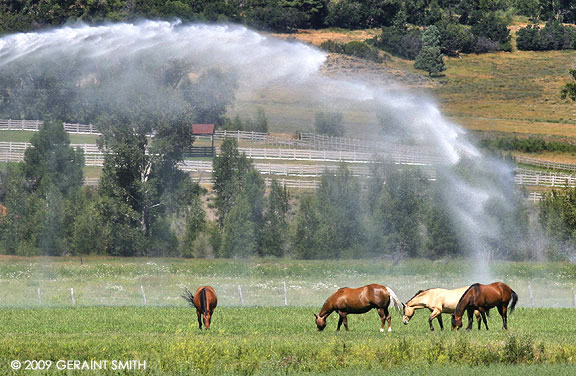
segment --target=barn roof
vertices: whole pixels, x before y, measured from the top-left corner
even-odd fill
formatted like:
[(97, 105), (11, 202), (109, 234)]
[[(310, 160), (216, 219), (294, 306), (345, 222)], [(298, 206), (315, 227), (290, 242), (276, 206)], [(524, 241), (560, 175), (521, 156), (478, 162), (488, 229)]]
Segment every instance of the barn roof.
[(212, 135), (214, 132), (215, 125), (213, 124), (192, 124), (192, 133), (195, 135)]

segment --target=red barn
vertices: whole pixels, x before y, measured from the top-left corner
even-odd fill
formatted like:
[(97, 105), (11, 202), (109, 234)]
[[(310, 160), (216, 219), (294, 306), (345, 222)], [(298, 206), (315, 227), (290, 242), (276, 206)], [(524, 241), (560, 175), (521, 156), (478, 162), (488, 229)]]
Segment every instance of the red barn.
[(197, 147), (195, 146), (191, 147), (190, 152), (187, 156), (194, 157), (212, 157), (215, 155), (214, 142), (214, 138), (215, 124), (192, 124), (192, 132), (195, 137), (210, 137), (211, 143), (211, 147)]

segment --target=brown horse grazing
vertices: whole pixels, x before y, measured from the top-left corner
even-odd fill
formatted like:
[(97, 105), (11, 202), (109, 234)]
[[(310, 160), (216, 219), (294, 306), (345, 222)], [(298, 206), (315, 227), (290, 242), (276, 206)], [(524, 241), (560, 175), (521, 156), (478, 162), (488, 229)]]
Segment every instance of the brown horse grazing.
[(389, 288), (385, 286), (377, 284), (372, 284), (358, 288), (341, 288), (327, 299), (321, 309), (318, 315), (314, 314), (316, 320), (317, 330), (322, 331), (326, 326), (326, 319), (332, 312), (336, 311), (340, 316), (337, 329), (339, 331), (343, 322), (347, 331), (349, 330), (347, 320), (347, 314), (363, 314), (376, 307), (382, 323), (380, 331), (384, 331), (385, 322), (387, 319), (388, 325), (388, 331), (391, 331), (391, 318), (388, 309), (391, 302), (401, 313), (402, 304), (394, 292)]
[(190, 305), (196, 308), (199, 329), (202, 329), (202, 318), (206, 329), (210, 329), (211, 317), (217, 305), (217, 297), (213, 288), (209, 286), (201, 286), (196, 291), (194, 296), (186, 287), (182, 297), (190, 303)]
[(487, 331), (488, 329), (485, 312), (491, 308), (496, 307), (502, 318), (503, 322), (503, 329), (507, 330), (507, 315), (508, 305), (511, 299), (510, 313), (512, 313), (518, 300), (518, 295), (507, 285), (501, 282), (496, 282), (488, 285), (484, 285), (477, 283), (470, 286), (462, 296), (459, 301), (452, 317), (452, 329), (458, 329), (462, 327), (462, 318), (464, 311), (467, 311), (469, 319), (467, 330), (471, 330), (472, 324), (472, 318), (474, 310), (478, 310), (481, 315)]
[[(417, 309), (421, 309), (425, 308), (429, 309), (431, 313), (428, 320), (431, 331), (434, 331), (433, 323), (434, 317), (438, 320), (441, 330), (444, 330), (441, 313), (453, 313), (456, 308), (458, 302), (468, 287), (464, 287), (456, 289), (433, 288), (419, 291), (409, 300), (403, 306), (404, 311), (403, 318), (403, 323), (407, 325)], [(478, 328), (480, 331), (481, 323), (481, 316), (479, 312), (475, 311), (476, 318), (478, 322)]]

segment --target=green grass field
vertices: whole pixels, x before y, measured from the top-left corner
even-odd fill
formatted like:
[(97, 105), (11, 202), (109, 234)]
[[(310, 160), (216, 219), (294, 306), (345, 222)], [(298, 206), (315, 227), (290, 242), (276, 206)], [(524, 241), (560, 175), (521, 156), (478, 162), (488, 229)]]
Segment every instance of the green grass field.
[[(527, 286), (531, 284), (536, 307), (573, 307), (573, 287), (576, 282), (576, 265), (567, 263), (499, 263), (490, 265), (493, 279), (505, 281), (517, 291), (520, 297), (517, 310), (510, 316), (508, 333), (501, 330), (501, 319), (495, 310), (489, 320), (490, 331), (454, 332), (447, 330), (428, 333), (427, 312), (419, 310), (408, 326), (402, 325), (399, 312), (392, 311), (392, 333), (379, 333), (380, 324), (376, 311), (349, 317), (350, 332), (336, 332), (337, 316), (330, 316), (325, 332), (316, 332), (312, 313), (318, 312), (324, 300), (339, 287), (353, 287), (376, 282), (391, 286), (404, 302), (419, 289), (439, 286), (454, 287), (471, 283), (474, 265), (464, 260), (446, 261), (407, 260), (394, 264), (384, 260), (314, 261), (255, 259), (251, 260), (205, 260), (90, 257), (30, 258), (0, 256), (0, 374), (77, 374), (71, 371), (57, 369), (56, 362), (49, 371), (10, 370), (10, 362), (27, 360), (146, 361), (146, 370), (126, 370), (86, 371), (87, 374), (231, 374), (235, 375), (270, 374), (333, 374), (337, 375), (387, 373), (403, 375), (453, 373), (481, 374), (496, 372), (517, 375), (551, 373), (568, 376), (576, 371), (576, 308), (531, 308)], [(195, 313), (180, 296), (185, 286), (193, 289), (202, 284), (210, 284), (217, 290), (219, 301), (211, 331), (198, 331)], [(287, 285), (288, 306), (284, 305), (283, 282)], [(239, 304), (238, 286), (242, 286), (244, 305)], [(71, 301), (70, 288), (74, 288), (75, 304)], [(450, 327), (449, 317), (444, 314), (444, 325)], [(141, 287), (145, 291), (147, 302), (144, 306)]]
[[(241, 375), (264, 374), (372, 374), (376, 373), (415, 374), (425, 369), (427, 374), (440, 374), (445, 371), (481, 373), (499, 369), (511, 375), (549, 373), (568, 375), (576, 371), (576, 345), (573, 340), (576, 334), (576, 313), (574, 309), (519, 309), (510, 316), (508, 333), (501, 330), (501, 320), (496, 313), (489, 319), (490, 331), (454, 332), (449, 330), (428, 333), (425, 312), (419, 312), (407, 327), (403, 325), (397, 312), (393, 312), (393, 333), (379, 333), (379, 320), (375, 312), (349, 317), (350, 332), (335, 332), (336, 318), (330, 316), (328, 328), (323, 332), (316, 331), (312, 314), (316, 310), (311, 307), (228, 307), (216, 308), (211, 331), (198, 331), (194, 309), (185, 307), (81, 307), (83, 308), (0, 309), (0, 323), (3, 333), (0, 343), (0, 373), (16, 375), (33, 373), (25, 370), (13, 371), (9, 365), (14, 360), (53, 360), (51, 374), (61, 374), (56, 365), (58, 360), (95, 360), (146, 361), (146, 370), (125, 371), (125, 374), (236, 374)], [(108, 373), (120, 373), (108, 368)]]

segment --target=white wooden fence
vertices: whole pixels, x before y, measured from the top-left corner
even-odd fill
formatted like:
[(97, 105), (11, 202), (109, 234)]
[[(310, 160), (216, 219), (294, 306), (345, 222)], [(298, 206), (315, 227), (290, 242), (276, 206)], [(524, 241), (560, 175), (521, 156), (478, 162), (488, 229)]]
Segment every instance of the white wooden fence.
[[(292, 160), (330, 162), (369, 163), (380, 157), (385, 157), (381, 154), (337, 151), (327, 151), (272, 148), (239, 148), (240, 153), (245, 153), (247, 157), (252, 159), (279, 160)], [(32, 144), (23, 142), (0, 142), (0, 160), (5, 162), (10, 161), (22, 161), (24, 150)], [(102, 166), (105, 154), (100, 151), (96, 144), (71, 144), (71, 147), (84, 149), (86, 159), (86, 165), (93, 166)], [(425, 155), (395, 154), (397, 155), (386, 155), (396, 163), (401, 164), (426, 166), (433, 164), (433, 160)]]
[(520, 185), (535, 186), (558, 187), (572, 187), (576, 186), (576, 176), (574, 175), (551, 172), (544, 172), (518, 168), (515, 177), (516, 184)]
[(576, 164), (572, 164), (556, 162), (546, 161), (534, 158), (533, 158), (519, 156), (514, 158), (517, 163), (525, 164), (550, 169), (559, 170), (576, 171)]
[[(43, 125), (43, 121), (39, 120), (24, 120), (0, 119), (0, 130), (14, 130), (35, 131), (39, 131), (40, 127)], [(96, 127), (90, 124), (68, 123), (63, 123), (64, 128), (68, 133), (89, 134), (94, 134), (98, 135), (100, 134), (96, 128)]]

